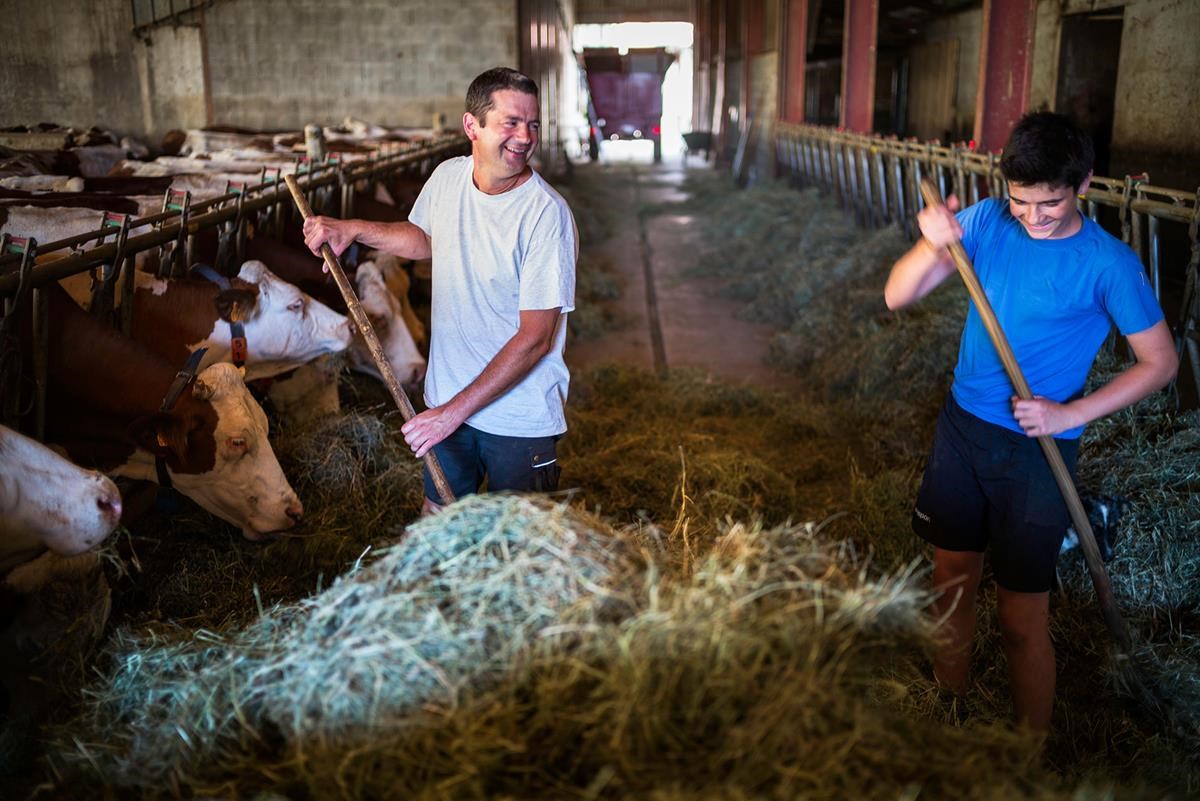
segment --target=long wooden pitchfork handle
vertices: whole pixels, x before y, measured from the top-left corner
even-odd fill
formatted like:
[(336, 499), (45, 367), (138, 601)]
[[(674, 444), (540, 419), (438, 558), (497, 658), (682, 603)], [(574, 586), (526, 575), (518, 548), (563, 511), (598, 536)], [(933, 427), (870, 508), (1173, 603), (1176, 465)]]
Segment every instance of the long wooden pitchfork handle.
[[(351, 317), (363, 336), (370, 352), (391, 394), (405, 421), (415, 416), (414, 407), (398, 381), (385, 355), (381, 344), (355, 293), (348, 280), (337, 256), (327, 243), (322, 245), (321, 252), (330, 273), (334, 278), (346, 304)], [(443, 505), (453, 503), (456, 499), (435, 454), (431, 449), (423, 457)], [(293, 175), (288, 174), (284, 179), (304, 220), (312, 216), (312, 212)]]
[[(1133, 650), (1130, 631), (1115, 601), (1091, 526), (1069, 472), (1053, 437), (1045, 435), (1037, 438), (1069, 510), (1102, 611), (1107, 626), (1122, 652), (1129, 653)], [(957, 269), (996, 349), (1018, 396), (1024, 400), (1032, 399), (1033, 395), (986, 295), (960, 242), (954, 241), (947, 246)], [(944, 203), (939, 191), (928, 177), (921, 180), (921, 191), (926, 204), (938, 208)]]

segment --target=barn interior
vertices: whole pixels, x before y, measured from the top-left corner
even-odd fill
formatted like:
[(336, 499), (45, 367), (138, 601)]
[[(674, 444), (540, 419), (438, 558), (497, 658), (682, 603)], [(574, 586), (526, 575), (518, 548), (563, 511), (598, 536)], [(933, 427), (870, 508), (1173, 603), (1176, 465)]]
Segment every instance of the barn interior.
[[(392, 0), (7, 0), (0, 81), (0, 654), (0, 798), (428, 799), (1189, 798), (1200, 794), (1200, 149), (1200, 6), (1170, 0)], [(934, 681), (930, 661), (944, 635), (931, 586), (931, 549), (911, 532), (913, 507), (970, 301), (956, 278), (913, 307), (890, 312), (881, 295), (891, 267), (920, 235), (921, 179), (967, 203), (1007, 196), (998, 157), (1016, 120), (1035, 109), (1070, 115), (1096, 143), (1095, 177), (1077, 207), (1137, 254), (1172, 334), (1180, 369), (1167, 388), (1086, 427), (1074, 490), (1100, 548), (1063, 546), (1049, 603), (1059, 685), (1049, 734), (1015, 727), (994, 583), (985, 568), (968, 693), (951, 695)], [(375, 355), (350, 301), (301, 244), (301, 211), (286, 182), (320, 215), (403, 222), (435, 167), (471, 152), (462, 127), (466, 86), (495, 65), (516, 67), (537, 82), (541, 131), (533, 166), (570, 205), (580, 246), (565, 357), (571, 372), (559, 490), (546, 496), (483, 492), (422, 518), (423, 472), (400, 433), (409, 401), (421, 412), (436, 265), (351, 249), (342, 264), (381, 343)], [(217, 321), (203, 357), (181, 371), (183, 396), (223, 380), (251, 412), (245, 432), (223, 439), (286, 488), (274, 527), (231, 512), (136, 434), (131, 407), (173, 413), (160, 388), (142, 398), (123, 354), (173, 348), (169, 380), (197, 347), (176, 311), (150, 324), (136, 272), (146, 281), (193, 282), (211, 295), (254, 284), (281, 306), (340, 327), (312, 354), (262, 362), (268, 343)], [(73, 549), (28, 538), (98, 504), (64, 494), (43, 510), (34, 496), (56, 476), (24, 457), (107, 469), (98, 418), (144, 456), (109, 472), (120, 501), (100, 500), (104, 541)], [(1134, 363), (1115, 331), (1091, 367), (1092, 392)]]

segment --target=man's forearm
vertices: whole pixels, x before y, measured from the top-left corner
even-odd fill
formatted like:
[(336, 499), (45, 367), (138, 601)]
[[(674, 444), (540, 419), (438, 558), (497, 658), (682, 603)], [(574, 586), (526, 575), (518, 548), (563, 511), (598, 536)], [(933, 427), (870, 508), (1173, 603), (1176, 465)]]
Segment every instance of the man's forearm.
[(356, 225), (355, 239), (365, 246), (386, 252), (407, 259), (418, 260), (431, 258), (431, 248), (429, 239), (422, 229), (409, 222), (376, 222), (357, 220)]

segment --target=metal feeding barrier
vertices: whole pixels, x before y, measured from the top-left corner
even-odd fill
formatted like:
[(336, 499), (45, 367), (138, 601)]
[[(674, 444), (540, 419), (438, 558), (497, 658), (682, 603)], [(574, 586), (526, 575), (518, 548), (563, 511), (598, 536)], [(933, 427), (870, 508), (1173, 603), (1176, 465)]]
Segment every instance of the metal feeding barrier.
[[(919, 188), (922, 178), (931, 178), (943, 195), (956, 194), (965, 207), (985, 197), (1007, 197), (1006, 184), (1000, 171), (998, 154), (977, 152), (966, 146), (859, 134), (818, 126), (780, 122), (776, 129), (776, 158), (783, 171), (800, 185), (816, 186), (835, 196), (842, 207), (864, 226), (878, 227), (897, 223), (911, 240), (917, 235), (915, 215), (925, 205)], [(1186, 235), (1188, 256), (1181, 272), (1183, 287), (1173, 325), (1178, 356), (1187, 356), (1193, 388), (1200, 396), (1200, 209), (1197, 193), (1151, 185), (1147, 174), (1116, 179), (1094, 175), (1086, 194), (1079, 199), (1080, 210), (1099, 223), (1103, 209), (1112, 209), (1116, 216), (1106, 214), (1105, 222), (1120, 229), (1112, 232), (1132, 248), (1145, 267), (1156, 297), (1163, 300), (1163, 239), (1173, 234), (1179, 239)]]
[[(113, 293), (118, 282), (123, 286), (122, 308), (117, 325), (126, 336), (130, 331), (135, 262), (138, 253), (160, 250), (160, 275), (183, 276), (196, 233), (216, 227), (218, 235), (218, 271), (235, 274), (248, 226), (281, 238), (284, 225), (296, 215), (294, 203), (281, 178), (281, 168), (261, 168), (256, 185), (228, 183), (224, 195), (195, 203), (187, 192), (167, 190), (161, 212), (140, 218), (97, 211), (97, 230), (46, 243), (5, 235), (0, 247), (0, 380), (0, 422), (15, 429), (28, 411), (33, 413), (31, 434), (40, 440), (43, 432), (47, 342), (49, 325), (40, 286), (98, 268), (92, 296), (94, 314), (112, 321)], [(352, 216), (355, 187), (374, 185), (392, 175), (427, 176), (442, 160), (468, 152), (468, 141), (456, 133), (417, 143), (387, 143), (363, 160), (346, 163), (336, 156), (318, 163), (298, 157), (294, 170), (311, 205), (344, 218)], [(34, 376), (23, 376), (19, 336), (25, 314), (31, 314)], [(47, 260), (47, 255), (57, 253), (62, 257)]]

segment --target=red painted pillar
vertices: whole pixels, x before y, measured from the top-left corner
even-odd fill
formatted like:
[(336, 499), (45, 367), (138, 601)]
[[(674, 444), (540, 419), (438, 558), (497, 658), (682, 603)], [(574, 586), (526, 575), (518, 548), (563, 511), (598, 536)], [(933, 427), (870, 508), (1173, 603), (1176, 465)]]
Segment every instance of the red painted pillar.
[(984, 0), (979, 73), (977, 87), (974, 138), (980, 150), (1000, 151), (1015, 124), (1028, 107), (1030, 93), (1037, 0)]
[(786, 0), (783, 5), (785, 18), (782, 22), (785, 31), (784, 38), (783, 119), (788, 122), (799, 123), (804, 122), (805, 102), (805, 78), (807, 47), (808, 0)]
[(842, 104), (840, 116), (840, 126), (849, 130), (861, 133), (870, 133), (873, 126), (877, 23), (879, 0), (846, 0), (845, 11), (842, 64)]

